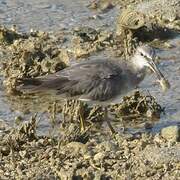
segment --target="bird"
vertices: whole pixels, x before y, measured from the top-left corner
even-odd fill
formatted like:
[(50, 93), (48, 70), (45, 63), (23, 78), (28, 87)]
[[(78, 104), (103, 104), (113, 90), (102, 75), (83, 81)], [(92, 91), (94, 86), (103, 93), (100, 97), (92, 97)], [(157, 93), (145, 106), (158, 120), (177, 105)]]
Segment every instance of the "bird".
[(135, 52), (132, 57), (128, 60), (117, 60), (103, 59), (87, 60), (80, 62), (78, 62), (68, 67), (53, 74), (51, 74), (33, 78), (25, 78), (21, 79), (21, 85), (19, 86), (19, 90), (25, 93), (53, 92), (58, 96), (65, 98), (77, 99), (81, 101), (91, 102), (95, 104), (103, 104), (105, 108), (105, 119), (112, 133), (115, 133), (115, 131), (107, 117), (107, 104), (115, 102), (120, 101), (121, 98), (129, 92), (136, 88), (139, 84), (145, 77), (147, 73), (147, 69), (149, 69), (154, 73), (155, 73), (159, 81), (163, 84), (162, 82), (166, 82), (166, 86), (169, 86), (169, 84), (159, 69), (155, 62), (156, 54), (154, 48), (148, 45), (141, 45), (136, 48)]

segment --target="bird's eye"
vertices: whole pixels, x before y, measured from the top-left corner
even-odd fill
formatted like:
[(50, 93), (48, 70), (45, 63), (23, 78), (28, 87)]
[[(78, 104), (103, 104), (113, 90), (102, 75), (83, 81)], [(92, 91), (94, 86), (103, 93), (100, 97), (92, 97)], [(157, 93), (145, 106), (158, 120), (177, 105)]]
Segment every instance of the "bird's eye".
[(140, 53), (141, 56), (144, 56), (143, 53)]

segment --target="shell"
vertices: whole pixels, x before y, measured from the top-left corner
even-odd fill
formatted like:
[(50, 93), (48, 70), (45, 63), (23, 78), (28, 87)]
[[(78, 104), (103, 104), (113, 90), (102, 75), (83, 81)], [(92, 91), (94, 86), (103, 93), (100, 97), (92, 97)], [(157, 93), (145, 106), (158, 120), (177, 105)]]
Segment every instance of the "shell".
[(120, 26), (127, 29), (138, 29), (144, 25), (145, 23), (145, 18), (143, 14), (133, 10), (129, 9), (126, 10), (125, 9), (119, 17), (118, 20), (119, 27)]
[(163, 78), (159, 81), (159, 82), (161, 86), (163, 91), (165, 92), (166, 91), (170, 88), (170, 84), (167, 79)]

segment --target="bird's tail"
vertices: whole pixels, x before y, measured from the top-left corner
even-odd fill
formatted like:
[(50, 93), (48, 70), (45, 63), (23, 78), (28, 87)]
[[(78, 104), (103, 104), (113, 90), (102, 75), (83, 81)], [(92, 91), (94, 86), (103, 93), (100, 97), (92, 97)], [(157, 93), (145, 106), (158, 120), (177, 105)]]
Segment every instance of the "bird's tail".
[(18, 91), (25, 93), (35, 93), (39, 91), (40, 91), (40, 87), (41, 87), (44, 81), (42, 80), (44, 79), (34, 78), (21, 78), (23, 79), (18, 79), (18, 84), (16, 88)]
[(54, 93), (54, 91), (64, 92), (63, 90), (64, 88), (68, 83), (69, 82), (67, 78), (65, 77), (58, 77), (58, 78), (54, 75), (46, 75), (48, 76), (43, 76), (35, 78), (24, 78), (18, 79), (18, 82), (16, 88), (19, 91), (26, 94), (43, 93), (47, 94), (52, 93)]

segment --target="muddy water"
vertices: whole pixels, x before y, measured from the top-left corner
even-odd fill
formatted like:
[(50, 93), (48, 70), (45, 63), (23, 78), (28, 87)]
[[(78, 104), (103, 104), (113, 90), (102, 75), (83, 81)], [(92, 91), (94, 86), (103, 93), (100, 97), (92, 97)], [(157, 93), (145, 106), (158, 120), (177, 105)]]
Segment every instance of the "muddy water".
[[(32, 0), (28, 1), (20, 0), (0, 0), (0, 22), (1, 24), (9, 26), (13, 24), (17, 24), (21, 31), (29, 31), (30, 28), (46, 31), (57, 31), (61, 29), (70, 29), (77, 26), (83, 25), (88, 25), (94, 27), (102, 27), (110, 29), (114, 29), (114, 24), (118, 10), (118, 8), (114, 8), (105, 14), (100, 14), (100, 16), (97, 16), (97, 12), (89, 10), (86, 6), (88, 5), (89, 1), (79, 0), (74, 1), (72, 0), (60, 0), (62, 1), (54, 0), (37, 0), (39, 1)], [(179, 58), (180, 54), (180, 36), (168, 42), (174, 45), (174, 48), (167, 51), (158, 52), (158, 54), (162, 59), (160, 67), (165, 75), (169, 80), (171, 84), (171, 88), (168, 92), (163, 94), (160, 89), (158, 85), (154, 83), (155, 79), (153, 75), (147, 77), (142, 84), (144, 90), (148, 89), (151, 94), (157, 98), (157, 100), (165, 109), (166, 114), (162, 115), (160, 121), (156, 122), (154, 126), (153, 131), (157, 131), (163, 127), (168, 125), (180, 123), (180, 80), (180, 62)], [(21, 108), (17, 107), (10, 103), (4, 92), (2, 85), (0, 85), (0, 119), (5, 120), (11, 124), (14, 124), (14, 120), (15, 116), (20, 115), (27, 118), (32, 114), (27, 115), (21, 112)], [(49, 128), (49, 122), (46, 114), (42, 112), (37, 115), (41, 118), (39, 125), (40, 132), (47, 132)], [(32, 101), (32, 104), (40, 105), (41, 107), (44, 106), (44, 103), (40, 103), (35, 97)], [(32, 109), (29, 110), (33, 112), (39, 110), (34, 105), (34, 111), (31, 105)], [(23, 103), (19, 102), (19, 106), (23, 106)]]

